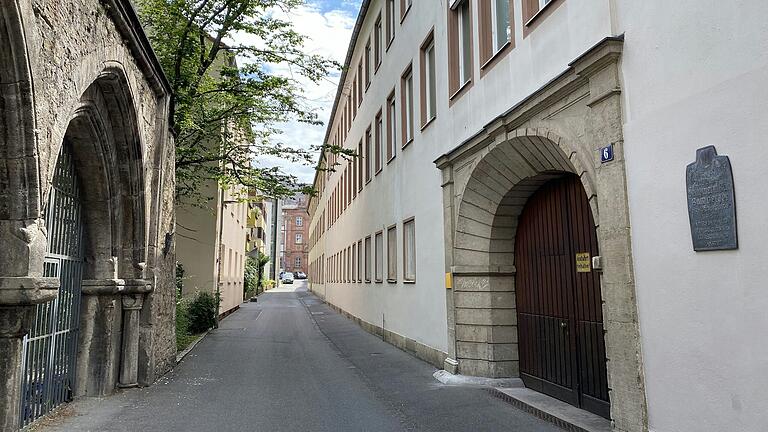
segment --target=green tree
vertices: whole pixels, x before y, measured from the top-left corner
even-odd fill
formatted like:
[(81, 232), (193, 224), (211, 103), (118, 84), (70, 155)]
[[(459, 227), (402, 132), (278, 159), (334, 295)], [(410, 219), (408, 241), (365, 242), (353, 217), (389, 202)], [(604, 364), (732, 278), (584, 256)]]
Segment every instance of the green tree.
[(244, 286), (245, 296), (250, 297), (263, 291), (264, 272), (266, 266), (271, 259), (269, 256), (259, 251), (257, 257), (248, 257), (245, 265)]
[[(297, 80), (273, 73), (275, 65), (288, 66), (295, 77), (302, 77), (317, 83), (339, 66), (334, 61), (302, 51), (305, 37), (295, 31), (290, 23), (280, 17), (302, 4), (303, 0), (138, 0), (140, 16), (173, 90), (174, 123), (176, 131), (176, 163), (177, 197), (185, 201), (206, 198), (201, 196), (198, 187), (207, 179), (217, 180), (222, 187), (242, 185), (254, 188), (269, 196), (285, 196), (299, 191), (312, 193), (311, 188), (299, 184), (297, 179), (273, 167), (255, 168), (252, 161), (256, 155), (275, 155), (306, 163), (312, 163), (312, 151), (276, 143), (279, 124), (291, 120), (317, 125), (322, 124), (305, 99)], [(346, 153), (341, 148), (322, 145), (323, 153)]]

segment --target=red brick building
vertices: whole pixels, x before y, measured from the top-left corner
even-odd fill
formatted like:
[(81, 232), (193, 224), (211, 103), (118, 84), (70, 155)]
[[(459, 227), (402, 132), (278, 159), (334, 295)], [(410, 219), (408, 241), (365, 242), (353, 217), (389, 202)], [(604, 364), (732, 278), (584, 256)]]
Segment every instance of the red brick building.
[(308, 198), (304, 195), (299, 196), (285, 200), (282, 209), (282, 233), (283, 251), (281, 259), (281, 267), (284, 271), (297, 272), (307, 272), (308, 264), (309, 240), (308, 231), (309, 221), (307, 211)]

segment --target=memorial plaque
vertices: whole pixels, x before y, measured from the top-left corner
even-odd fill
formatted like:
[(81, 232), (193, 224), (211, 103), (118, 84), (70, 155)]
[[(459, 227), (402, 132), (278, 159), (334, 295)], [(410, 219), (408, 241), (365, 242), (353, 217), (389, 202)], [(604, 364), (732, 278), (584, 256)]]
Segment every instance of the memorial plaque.
[(690, 225), (694, 251), (730, 250), (738, 248), (737, 225), (734, 186), (732, 170), (729, 158), (723, 155), (718, 155), (714, 146), (709, 146), (697, 150), (696, 161), (687, 166), (686, 175), (687, 200)]

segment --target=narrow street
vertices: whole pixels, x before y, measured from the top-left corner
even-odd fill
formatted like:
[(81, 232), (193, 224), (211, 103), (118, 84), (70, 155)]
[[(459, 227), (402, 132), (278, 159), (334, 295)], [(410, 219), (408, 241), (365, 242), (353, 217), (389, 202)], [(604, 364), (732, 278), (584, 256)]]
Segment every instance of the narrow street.
[(561, 430), (495, 398), (482, 388), (454, 387), (442, 385), (432, 377), (434, 368), (367, 333), (347, 319), (339, 315), (306, 290), (306, 281), (297, 281), (296, 286), (277, 289), (262, 295), (258, 303), (249, 303), (222, 322), (220, 328), (211, 332), (175, 369), (153, 386), (145, 389), (127, 390), (103, 399), (82, 399), (63, 408), (60, 412), (36, 425), (35, 430), (46, 431), (398, 431), (557, 431)]

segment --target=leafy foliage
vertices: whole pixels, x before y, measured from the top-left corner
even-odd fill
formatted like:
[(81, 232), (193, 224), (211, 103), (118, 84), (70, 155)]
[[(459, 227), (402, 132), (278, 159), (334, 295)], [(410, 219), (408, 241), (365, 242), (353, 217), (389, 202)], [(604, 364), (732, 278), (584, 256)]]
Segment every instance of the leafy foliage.
[(247, 257), (245, 268), (245, 276), (244, 287), (246, 296), (251, 297), (264, 291), (264, 275), (265, 267), (271, 260), (270, 256), (259, 251), (258, 258)]
[(202, 333), (216, 326), (216, 322), (218, 307), (218, 302), (214, 295), (207, 292), (200, 292), (189, 304), (187, 313), (188, 317), (188, 323), (187, 327), (192, 334), (197, 334)]
[[(141, 18), (174, 92), (174, 119), (176, 131), (176, 163), (177, 197), (187, 202), (203, 199), (200, 189), (203, 180), (216, 180), (223, 188), (241, 185), (254, 188), (267, 196), (287, 196), (299, 191), (312, 193), (311, 187), (299, 184), (296, 178), (273, 167), (257, 168), (252, 164), (256, 155), (272, 155), (312, 164), (312, 151), (275, 142), (279, 124), (291, 120), (317, 125), (322, 124), (305, 99), (297, 78), (302, 77), (316, 83), (325, 78), (338, 64), (322, 57), (305, 53), (303, 49), (305, 38), (293, 29), (291, 23), (280, 18), (301, 4), (303, 0), (138, 0)], [(274, 72), (276, 66), (287, 67), (295, 78), (288, 78)], [(324, 153), (346, 153), (339, 148), (320, 145)]]

